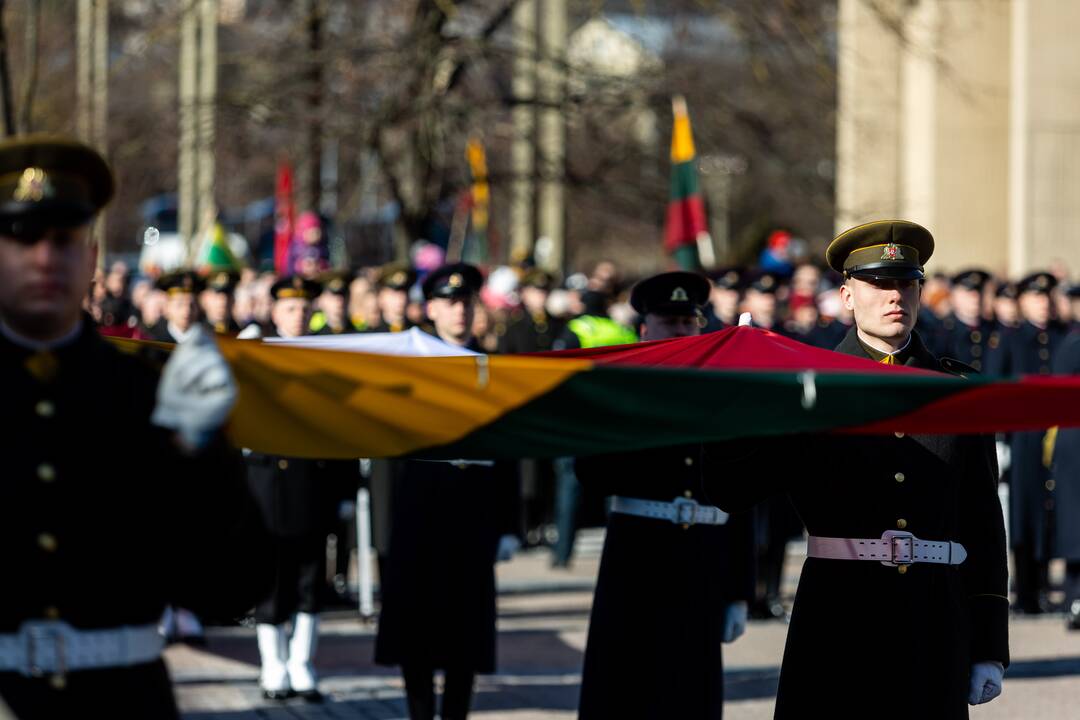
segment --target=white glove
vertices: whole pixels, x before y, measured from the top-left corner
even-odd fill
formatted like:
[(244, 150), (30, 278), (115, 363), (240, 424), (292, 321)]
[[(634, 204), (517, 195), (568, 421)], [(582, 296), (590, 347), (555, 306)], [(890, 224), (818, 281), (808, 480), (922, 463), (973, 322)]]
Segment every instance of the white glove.
[(517, 536), (512, 534), (507, 534), (500, 537), (496, 557), (496, 562), (502, 562), (509, 561), (520, 548), (521, 544)]
[(730, 643), (734, 641), (744, 634), (746, 630), (748, 617), (748, 603), (745, 601), (738, 601), (728, 604), (725, 610), (722, 642), (726, 643)]
[(1002, 691), (1004, 669), (1001, 663), (994, 661), (978, 662), (972, 666), (970, 678), (969, 704), (976, 705), (988, 702), (999, 696)]
[(1011, 463), (1011, 450), (1009, 444), (1003, 440), (995, 440), (995, 450), (999, 472), (999, 477), (1009, 470)]
[(164, 367), (157, 391), (157, 402), (151, 417), (152, 424), (177, 431), (187, 445), (194, 448), (202, 447), (214, 432), (224, 424), (237, 398), (237, 386), (229, 367), (207, 330), (200, 326), (193, 329), (188, 337), (176, 346)]

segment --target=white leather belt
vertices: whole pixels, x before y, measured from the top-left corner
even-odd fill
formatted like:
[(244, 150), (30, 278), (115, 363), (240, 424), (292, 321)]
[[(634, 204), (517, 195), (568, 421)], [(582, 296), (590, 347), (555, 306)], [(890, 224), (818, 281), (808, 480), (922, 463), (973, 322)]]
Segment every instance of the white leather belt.
[(717, 507), (709, 505), (703, 505), (690, 498), (676, 498), (671, 502), (666, 502), (616, 496), (612, 496), (611, 512), (669, 521), (675, 524), (693, 525), (697, 524), (712, 525), (722, 525), (727, 522), (729, 515)]
[(887, 566), (907, 565), (917, 563), (929, 563), (959, 565), (967, 558), (967, 552), (962, 544), (948, 541), (930, 541), (919, 539), (909, 532), (889, 530), (879, 539), (808, 537), (807, 557), (830, 559), (878, 561)]
[(0, 634), (0, 671), (12, 671), (31, 676), (99, 668), (128, 666), (150, 662), (160, 657), (164, 646), (164, 639), (156, 624), (92, 630), (79, 630), (60, 620), (37, 620), (24, 622), (16, 633)]

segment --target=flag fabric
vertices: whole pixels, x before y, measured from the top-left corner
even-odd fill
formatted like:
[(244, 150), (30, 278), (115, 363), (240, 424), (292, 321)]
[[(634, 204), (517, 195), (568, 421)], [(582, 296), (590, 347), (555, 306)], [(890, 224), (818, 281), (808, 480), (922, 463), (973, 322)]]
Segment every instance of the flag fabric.
[(242, 269), (242, 265), (237, 259), (229, 244), (225, 229), (219, 222), (215, 222), (203, 242), (199, 258), (196, 265), (200, 272), (206, 273), (216, 271), (229, 270), (238, 271)]
[(294, 232), (295, 212), (295, 207), (293, 199), (293, 176), (291, 167), (287, 162), (283, 162), (278, 165), (275, 193), (275, 207), (274, 260), (274, 271), (280, 276), (291, 275), (291, 271), (288, 267), (288, 255)]
[(697, 249), (699, 236), (707, 233), (705, 209), (699, 187), (695, 159), (695, 151), (690, 121), (685, 100), (680, 95), (673, 99), (674, 120), (671, 145), (671, 174), (670, 191), (664, 233), (664, 250), (673, 257), (680, 267), (687, 270), (697, 270), (701, 266)]
[[(241, 392), (227, 429), (233, 444), (271, 454), (317, 458), (394, 457), (504, 459), (585, 455), (681, 444), (800, 433), (986, 433), (1080, 425), (1080, 376), (1033, 376), (1003, 380), (964, 378), (900, 366), (891, 366), (812, 347), (757, 328), (735, 327), (702, 336), (530, 356), (402, 357), (272, 345), (218, 337), (219, 346), (232, 368)], [(116, 344), (138, 346), (138, 341), (113, 339)]]
[(485, 150), (479, 139), (474, 137), (469, 139), (466, 146), (466, 157), (470, 170), (472, 185), (470, 191), (471, 241), (467, 252), (463, 252), (462, 256), (465, 261), (480, 264), (486, 263), (488, 258), (488, 233), (490, 194)]

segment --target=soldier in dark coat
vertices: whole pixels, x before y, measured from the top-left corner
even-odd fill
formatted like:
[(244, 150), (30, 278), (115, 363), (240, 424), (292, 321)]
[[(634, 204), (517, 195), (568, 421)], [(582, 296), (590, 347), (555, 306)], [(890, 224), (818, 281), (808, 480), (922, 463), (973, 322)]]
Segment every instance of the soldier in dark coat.
[(737, 325), (738, 321), (742, 281), (742, 272), (735, 267), (717, 269), (710, 274), (712, 285), (709, 304), (705, 308), (706, 325), (704, 329), (706, 333), (718, 331), (727, 327)]
[[(1055, 503), (1064, 521), (1057, 523), (1057, 555), (1066, 560), (1066, 576), (1064, 585), (1068, 627), (1072, 630), (1080, 630), (1080, 524), (1069, 520), (1080, 516), (1080, 428), (1063, 428), (1056, 431), (1052, 457), (1053, 461), (1050, 482), (1056, 494)], [(1080, 374), (1080, 330), (1073, 330), (1061, 346), (1055, 359), (1053, 367), (1055, 374)]]
[(240, 278), (236, 271), (228, 270), (217, 270), (210, 273), (205, 280), (205, 288), (200, 296), (200, 304), (205, 321), (215, 334), (235, 337), (242, 330), (233, 316), (233, 295)]
[[(803, 568), (790, 624), (777, 698), (775, 718), (803, 718), (820, 713), (832, 718), (967, 718), (969, 704), (985, 703), (1000, 694), (1004, 666), (1008, 664), (1007, 558), (993, 452), (988, 439), (980, 436), (909, 436), (899, 432), (886, 437), (809, 436), (760, 444), (765, 449), (747, 454), (748, 443), (732, 443), (718, 462), (728, 462), (736, 469), (709, 486), (709, 497), (725, 510), (739, 511), (775, 492), (787, 492), (809, 532), (808, 557)], [(941, 368), (912, 329), (917, 314), (922, 264), (933, 252), (933, 237), (924, 228), (909, 222), (887, 221), (860, 226), (842, 234), (829, 246), (828, 263), (846, 277), (842, 292), (845, 305), (854, 310), (856, 325), (836, 351), (881, 362), (931, 369)], [(822, 464), (806, 463), (808, 457), (826, 458)], [(735, 480), (749, 470), (752, 482)]]
[[(397, 464), (393, 485), (392, 516), (388, 554), (381, 571), (382, 604), (375, 650), (376, 663), (401, 666), (411, 719), (430, 720), (435, 716), (434, 671), (446, 671), (440, 716), (448, 720), (459, 720), (468, 714), (475, 673), (495, 672), (496, 615), (494, 562), (501, 555), (505, 557), (516, 541), (517, 485), (510, 466), (481, 460), (450, 462), (409, 461)], [(423, 283), (429, 313), (441, 340), (464, 347), (473, 347), (471, 332), (472, 306), (483, 280), (475, 266), (458, 263), (433, 271)]]
[(554, 282), (551, 275), (541, 270), (534, 269), (527, 273), (521, 281), (520, 292), (522, 307), (511, 311), (506, 333), (500, 337), (499, 352), (506, 354), (518, 354), (549, 351), (553, 349), (553, 344), (562, 332), (563, 324), (561, 320), (550, 315), (546, 308), (546, 302)]
[[(0, 696), (20, 719), (86, 717), (177, 718), (157, 624), (167, 604), (178, 604), (219, 617), (238, 617), (250, 607), (270, 579), (261, 524), (243, 480), (242, 463), (219, 431), (237, 391), (227, 365), (205, 333), (177, 347), (161, 374), (140, 355), (124, 354), (98, 336), (89, 317), (79, 311), (99, 252), (87, 224), (113, 194), (113, 177), (106, 163), (93, 149), (72, 141), (35, 136), (0, 143), (0, 249), (0, 392), (4, 399), (0, 438), (6, 468), (0, 488), (0, 554), (6, 591), (0, 597)], [(122, 461), (106, 451), (119, 435), (126, 443)]]
[(401, 332), (409, 329), (414, 325), (406, 315), (410, 290), (417, 280), (417, 273), (407, 263), (391, 263), (381, 267), (377, 275), (377, 301), (381, 317), (381, 323), (370, 331), (375, 332)]
[(161, 342), (178, 343), (187, 338), (198, 323), (200, 315), (197, 297), (204, 287), (204, 280), (191, 270), (178, 270), (161, 276), (156, 283), (156, 287), (166, 293), (167, 298), (164, 306), (162, 320), (151, 329), (151, 339)]
[[(1049, 587), (1049, 563), (1054, 554), (1055, 491), (1050, 484), (1049, 471), (1043, 460), (1044, 431), (1014, 432), (1009, 439), (1010, 457), (1009, 501), (1010, 525), (1009, 542), (1014, 554), (1016, 605), (1020, 613), (1037, 614), (1046, 610)], [(1031, 274), (1018, 283), (1019, 303), (1023, 321), (1017, 329), (1004, 335), (998, 347), (988, 355), (987, 374), (999, 377), (1026, 374), (1050, 374), (1055, 353), (1067, 332), (1062, 324), (1053, 319), (1050, 294), (1058, 282), (1052, 274), (1041, 272)]]
[[(579, 718), (721, 718), (723, 702), (722, 643), (734, 641), (745, 628), (749, 603), (754, 593), (752, 532), (748, 516), (731, 518), (711, 504), (704, 487), (704, 477), (724, 470), (697, 445), (576, 459), (577, 475), (586, 486), (610, 497), (611, 509), (591, 615), (582, 680)], [(631, 304), (643, 317), (641, 339), (654, 340), (700, 334), (703, 317), (701, 310), (709, 295), (709, 281), (695, 273), (669, 272), (641, 281), (632, 291)], [(647, 581), (641, 577), (643, 558), (650, 559)]]
[(351, 272), (338, 271), (324, 275), (321, 279), (323, 286), (323, 292), (318, 301), (320, 308), (313, 316), (311, 323), (312, 335), (329, 335), (350, 334), (358, 332), (349, 315), (348, 309), (351, 283), (353, 279)]
[[(327, 491), (325, 461), (246, 453), (249, 483), (273, 541), (276, 570), (274, 586), (259, 602), (254, 612), (261, 663), (260, 686), (266, 699), (283, 700), (298, 694), (310, 703), (322, 700), (313, 663), (318, 639), (318, 615), (325, 578), (326, 523), (324, 495)], [(277, 281), (272, 287), (271, 330), (266, 337), (298, 337), (306, 334), (313, 300), (321, 291), (320, 284), (297, 276)]]
[[(565, 322), (547, 312), (546, 304), (555, 279), (544, 270), (532, 269), (522, 277), (519, 292), (523, 306), (510, 311), (506, 332), (499, 337), (498, 353), (519, 354), (550, 351), (563, 331)], [(552, 460), (522, 460), (521, 465), (522, 497), (522, 524), (531, 543), (541, 543), (547, 527), (554, 521), (555, 474)]]
[(983, 317), (983, 289), (990, 277), (989, 273), (978, 269), (964, 271), (953, 276), (951, 281), (950, 304), (952, 311), (936, 328), (936, 335), (927, 341), (936, 356), (956, 359), (980, 372), (984, 369), (993, 323)]

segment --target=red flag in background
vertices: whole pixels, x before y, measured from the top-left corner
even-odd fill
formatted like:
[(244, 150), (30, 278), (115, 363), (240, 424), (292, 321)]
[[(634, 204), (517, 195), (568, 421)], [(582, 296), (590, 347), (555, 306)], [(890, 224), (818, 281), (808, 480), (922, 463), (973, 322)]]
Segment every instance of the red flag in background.
[(293, 200), (293, 177), (291, 165), (285, 161), (278, 166), (275, 196), (274, 270), (280, 276), (291, 274), (287, 264), (289, 246), (293, 237), (295, 216), (295, 208)]
[(685, 99), (677, 95), (673, 100), (673, 110), (674, 118), (671, 147), (671, 172), (670, 193), (664, 235), (664, 248), (684, 270), (699, 270), (701, 263), (698, 250), (699, 236), (707, 234), (705, 207), (699, 190), (692, 131)]

